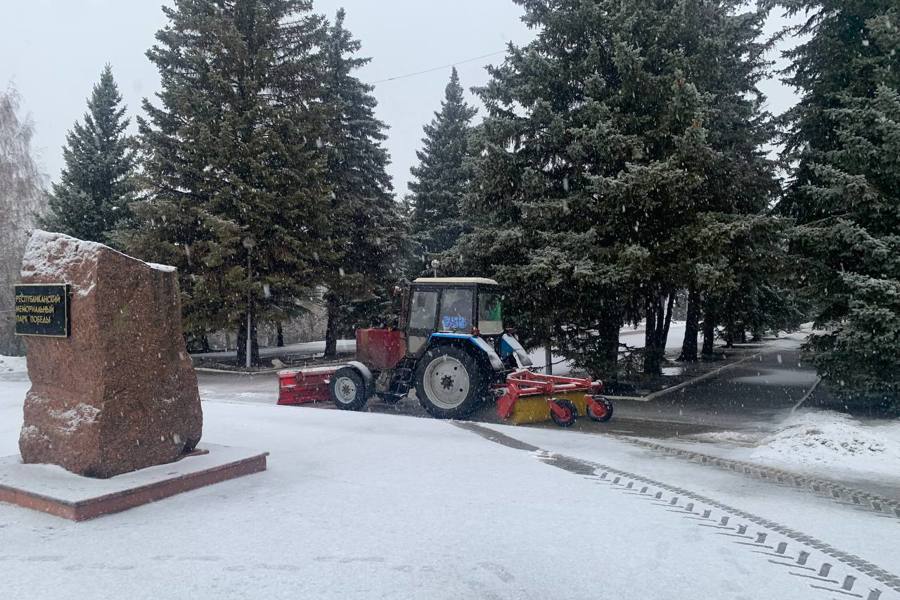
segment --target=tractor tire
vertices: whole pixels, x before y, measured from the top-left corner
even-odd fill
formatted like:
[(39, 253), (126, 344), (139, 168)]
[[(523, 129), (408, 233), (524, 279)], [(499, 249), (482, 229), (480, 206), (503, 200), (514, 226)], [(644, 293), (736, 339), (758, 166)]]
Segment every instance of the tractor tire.
[(557, 407), (563, 409), (563, 415), (558, 415), (551, 410), (550, 413), (551, 420), (557, 425), (561, 427), (571, 427), (576, 421), (578, 413), (576, 405), (567, 399), (555, 399), (550, 401), (555, 403)]
[(591, 420), (599, 422), (607, 422), (612, 418), (614, 409), (611, 401), (604, 397), (596, 396), (593, 399), (599, 404), (600, 404), (603, 410), (598, 415), (595, 411), (592, 405), (588, 402), (587, 409), (587, 413)]
[(470, 414), (487, 395), (490, 381), (490, 376), (476, 358), (458, 346), (438, 346), (427, 351), (419, 362), (415, 376), (417, 397), (425, 410), (435, 418), (446, 419), (464, 418)]
[(366, 405), (369, 395), (362, 375), (355, 369), (351, 367), (340, 367), (330, 379), (329, 387), (330, 397), (338, 409), (359, 411)]

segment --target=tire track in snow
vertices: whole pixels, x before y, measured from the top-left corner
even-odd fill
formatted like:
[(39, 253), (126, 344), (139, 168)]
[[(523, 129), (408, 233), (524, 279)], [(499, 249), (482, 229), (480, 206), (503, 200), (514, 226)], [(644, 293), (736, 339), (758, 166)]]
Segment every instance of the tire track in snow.
[(798, 474), (780, 469), (742, 461), (728, 459), (680, 448), (676, 448), (639, 438), (617, 435), (616, 438), (628, 443), (700, 464), (739, 473), (777, 485), (784, 485), (810, 492), (820, 497), (827, 498), (837, 503), (852, 506), (857, 509), (869, 511), (884, 516), (900, 517), (900, 501), (873, 493), (854, 488), (832, 480)]
[[(798, 549), (796, 557), (787, 554), (788, 541), (766, 543), (772, 533), (829, 557), (861, 575), (869, 577), (896, 592), (900, 592), (900, 577), (860, 557), (838, 549), (816, 538), (776, 522), (742, 510), (678, 486), (671, 485), (634, 473), (591, 461), (549, 452), (505, 434), (472, 422), (452, 422), (455, 426), (507, 447), (528, 452), (545, 463), (637, 497), (649, 499), (655, 504), (683, 517), (697, 520), (697, 525), (719, 529), (717, 533), (737, 538), (735, 542), (769, 557), (769, 562), (776, 566), (792, 569), (789, 573), (797, 577), (811, 580), (810, 586), (819, 591), (870, 600), (879, 600), (883, 591), (876, 587), (871, 588), (866, 596), (852, 590), (860, 577), (849, 572), (842, 581), (832, 578), (832, 563), (824, 562), (818, 570), (809, 566), (810, 552)], [(748, 524), (730, 525), (731, 517), (737, 517), (767, 531), (756, 531), (751, 535)], [(714, 509), (724, 514), (718, 519), (712, 518)]]

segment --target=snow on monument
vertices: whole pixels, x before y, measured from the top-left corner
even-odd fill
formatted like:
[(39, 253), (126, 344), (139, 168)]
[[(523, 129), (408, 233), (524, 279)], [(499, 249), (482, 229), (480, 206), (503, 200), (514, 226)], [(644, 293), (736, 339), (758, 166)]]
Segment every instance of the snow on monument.
[[(202, 414), (196, 378), (182, 336), (177, 274), (174, 268), (145, 263), (97, 243), (82, 241), (65, 235), (35, 231), (27, 245), (22, 268), (22, 283), (40, 289), (36, 284), (69, 284), (68, 321), (64, 337), (26, 336), (28, 370), (32, 386), (25, 399), (24, 420), (19, 442), (23, 462), (56, 464), (76, 474), (104, 478), (176, 460), (193, 450), (201, 438)], [(53, 301), (54, 297), (22, 296), (23, 319), (27, 319), (25, 299)], [(38, 315), (32, 319), (40, 327), (40, 304), (28, 308)]]

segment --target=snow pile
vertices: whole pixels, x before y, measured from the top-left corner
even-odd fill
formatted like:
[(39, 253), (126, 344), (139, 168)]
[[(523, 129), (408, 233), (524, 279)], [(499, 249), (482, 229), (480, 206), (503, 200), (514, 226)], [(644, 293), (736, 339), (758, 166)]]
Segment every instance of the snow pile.
[(166, 272), (173, 272), (177, 271), (177, 268), (173, 266), (156, 263), (149, 262), (145, 262), (148, 266), (155, 270)]
[(761, 434), (744, 432), (730, 431), (716, 431), (712, 432), (702, 433), (689, 436), (689, 438), (704, 442), (732, 444), (744, 446), (755, 446), (760, 442)]
[(849, 416), (829, 411), (797, 413), (782, 422), (774, 433), (761, 439), (750, 455), (749, 460), (764, 463), (776, 463), (806, 467), (823, 467), (895, 474), (900, 473), (900, 422), (884, 425), (866, 426)]
[(0, 355), (0, 374), (11, 373), (23, 373), (27, 371), (26, 361), (26, 357), (12, 357)]

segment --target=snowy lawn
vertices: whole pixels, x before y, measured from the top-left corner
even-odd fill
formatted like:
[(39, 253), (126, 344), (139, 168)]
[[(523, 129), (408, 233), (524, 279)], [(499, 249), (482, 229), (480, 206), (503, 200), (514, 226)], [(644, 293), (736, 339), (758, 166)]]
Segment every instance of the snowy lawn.
[[(4, 566), (0, 598), (469, 598), (820, 598), (822, 593), (741, 543), (697, 522), (678, 510), (542, 463), (536, 454), (495, 444), (448, 422), (384, 415), (206, 401), (204, 441), (270, 450), (270, 470), (80, 525), (0, 504), (0, 561)], [(757, 482), (688, 463), (664, 459), (616, 440), (561, 431), (498, 427), (546, 449), (607, 463), (743, 504), (776, 520), (789, 519), (811, 526), (813, 535), (836, 537), (861, 556), (889, 560), (891, 540), (876, 541), (885, 521), (780, 488), (764, 491)], [(0, 455), (15, 453), (26, 381), (0, 376)]]
[(665, 441), (667, 445), (689, 448), (698, 452), (841, 480), (857, 480), (870, 479), (884, 485), (893, 484), (900, 491), (900, 421), (879, 421), (863, 422), (848, 415), (831, 411), (801, 410), (774, 425), (770, 431), (761, 433), (719, 432), (689, 436), (698, 443)]

